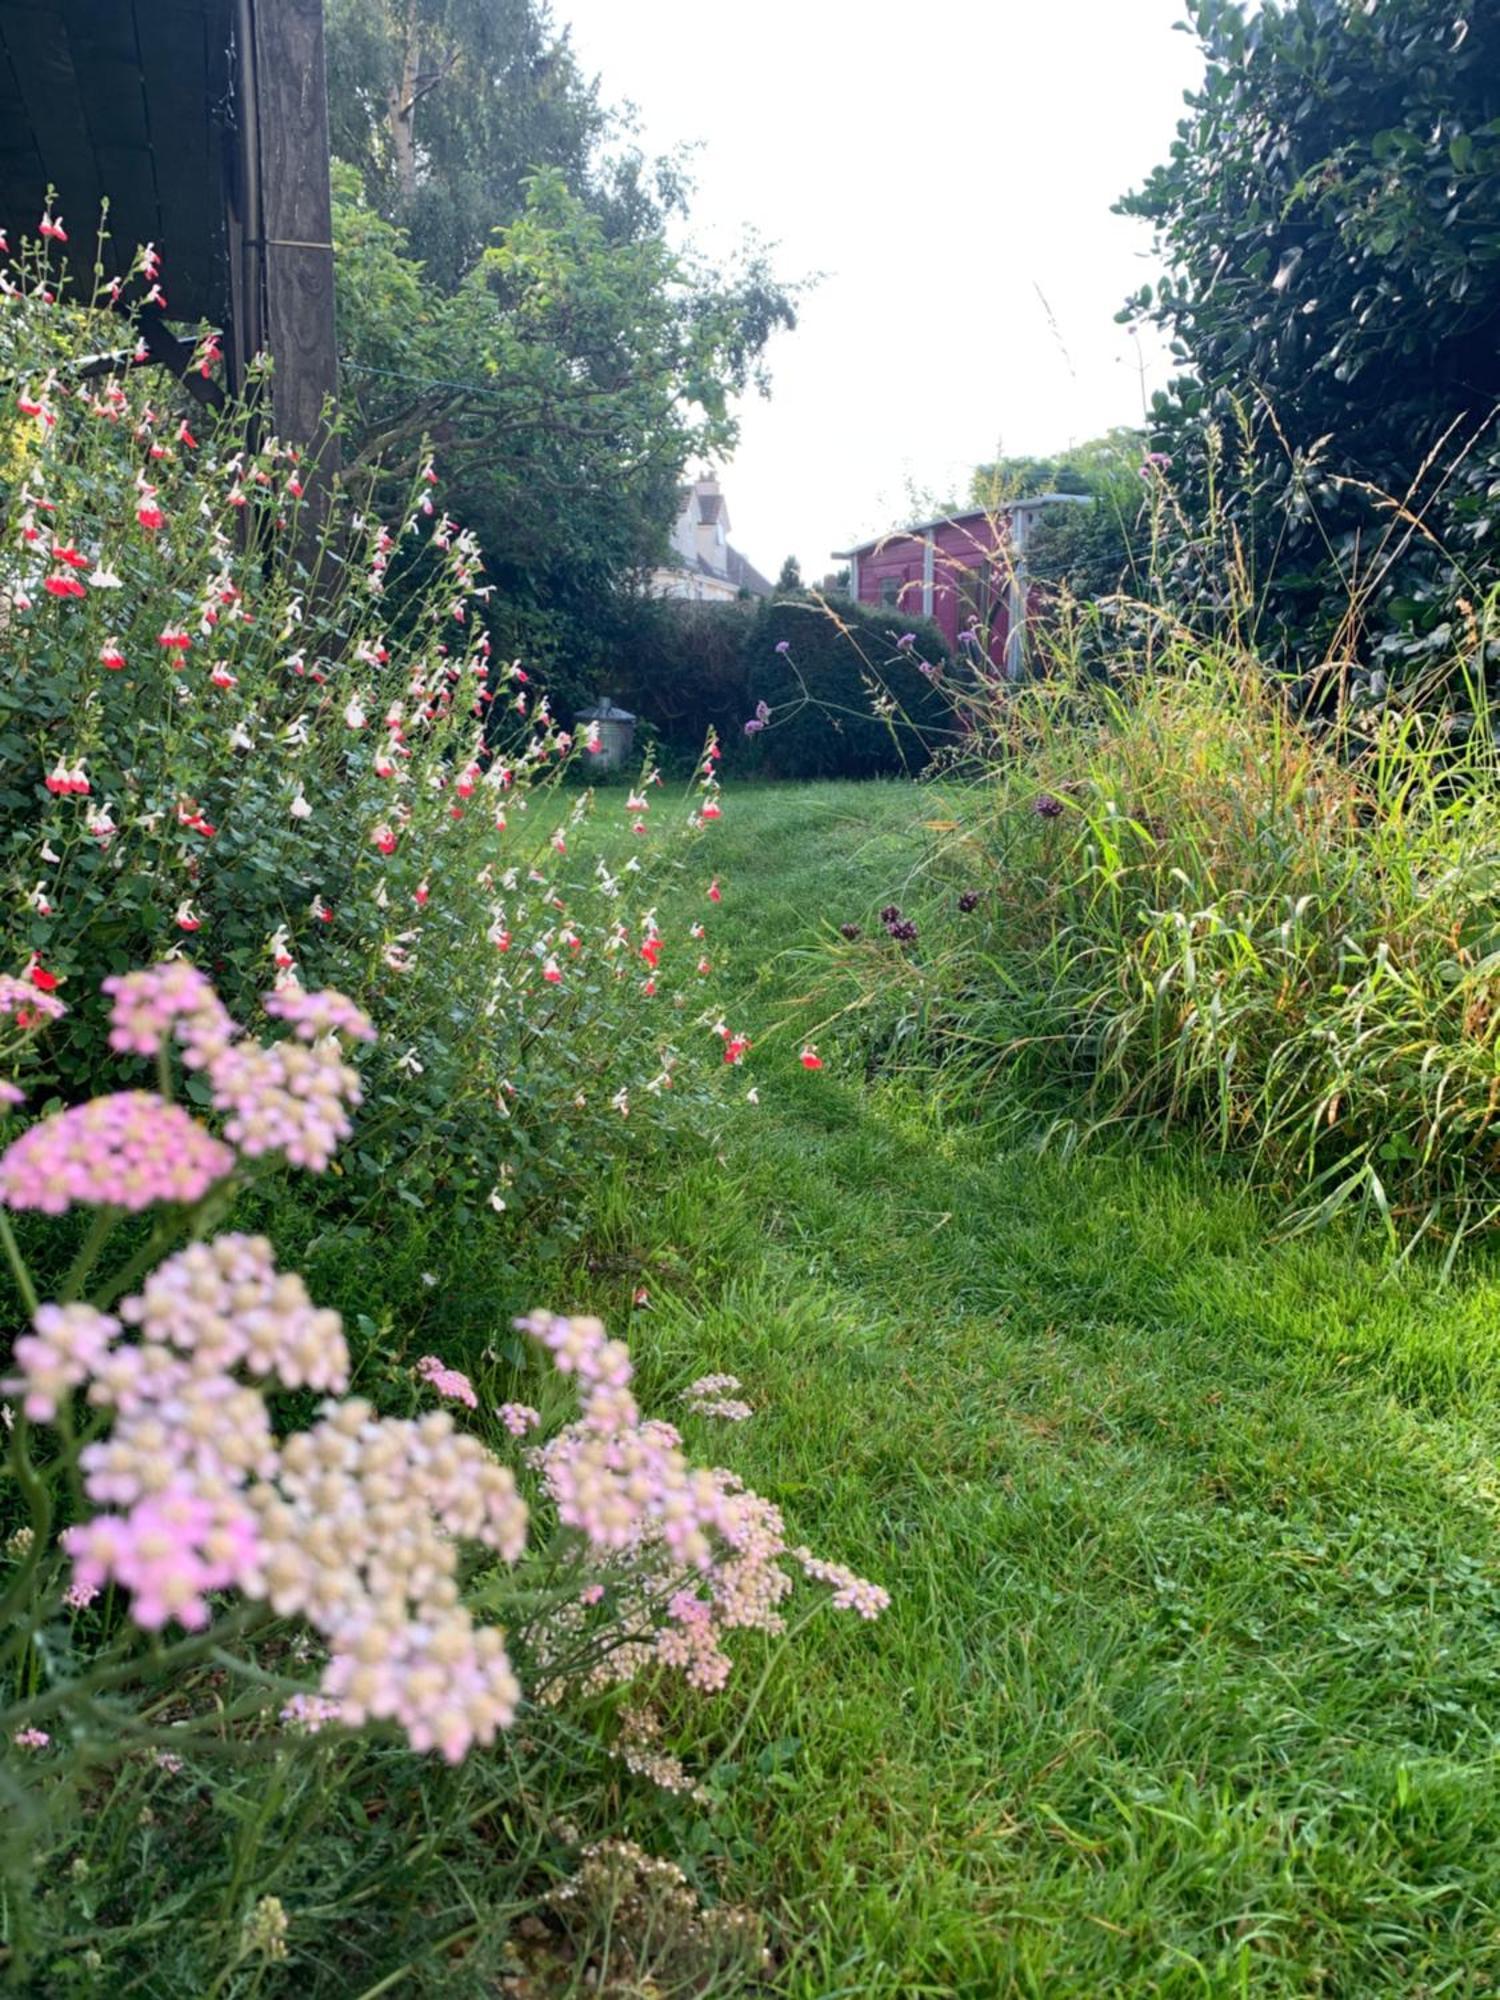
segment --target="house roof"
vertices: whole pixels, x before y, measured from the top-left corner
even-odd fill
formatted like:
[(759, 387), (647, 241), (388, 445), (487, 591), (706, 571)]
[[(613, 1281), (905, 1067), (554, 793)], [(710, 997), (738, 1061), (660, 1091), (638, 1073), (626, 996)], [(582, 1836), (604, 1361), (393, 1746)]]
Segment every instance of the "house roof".
[(137, 246), (151, 240), (163, 255), (163, 278), (173, 318), (223, 320), (228, 302), (223, 190), (226, 135), (233, 121), (230, 50), (234, 32), (234, 0), (0, 0), (0, 224), (13, 240), (35, 232), (49, 185), (56, 188), (75, 269), (90, 270), (101, 204), (108, 198), (110, 241), (103, 254), (107, 274), (128, 268)]
[(832, 552), (837, 560), (847, 560), (894, 541), (921, 536), (941, 527), (960, 526), (970, 522), (986, 522), (993, 517), (1009, 517), (1019, 513), (1031, 513), (1056, 504), (1092, 504), (1092, 495), (1049, 492), (1043, 494), (1006, 502), (994, 510), (980, 508), (940, 516), (902, 528), (893, 529), (846, 550)]
[(774, 586), (744, 557), (732, 547), (726, 547), (728, 577), (737, 589), (743, 589), (756, 596), (768, 596), (772, 594)]

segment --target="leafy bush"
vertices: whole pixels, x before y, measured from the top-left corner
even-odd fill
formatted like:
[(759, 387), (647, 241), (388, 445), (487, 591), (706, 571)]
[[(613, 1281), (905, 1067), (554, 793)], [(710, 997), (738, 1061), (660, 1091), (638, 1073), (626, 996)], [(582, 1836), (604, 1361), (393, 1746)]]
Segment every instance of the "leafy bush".
[(776, 778), (915, 776), (954, 738), (952, 705), (942, 686), (954, 672), (942, 634), (931, 621), (901, 617), (886, 609), (831, 601), (794, 599), (764, 601), (746, 634), (748, 694), (759, 722), (761, 705), (769, 714), (751, 739), (761, 770)]
[(687, 931), (712, 914), (698, 883), (690, 918), (666, 905), (703, 821), (718, 811), (712, 749), (676, 812), (651, 780), (600, 828), (592, 797), (559, 790), (563, 769), (588, 762), (520, 665), (494, 658), (476, 544), (437, 506), (434, 468), (421, 469), (390, 527), (334, 494), (320, 531), (310, 527), (305, 466), (244, 411), (180, 407), (159, 378), (126, 365), (100, 376), (80, 364), (120, 345), (117, 315), (70, 301), (35, 249), (22, 246), (0, 328), (0, 373), (20, 391), (0, 415), (0, 653), (0, 881), (16, 968), (85, 998), (26, 1085), (73, 1097), (98, 1087), (97, 1005), (88, 998), (104, 974), (175, 952), (210, 966), (231, 1008), (244, 1012), (271, 973), (338, 985), (374, 1017), (383, 1036), (368, 1082), (375, 1113), (347, 1161), (347, 1184), (423, 1209), (438, 1196), (472, 1220), (549, 1199), (586, 1178), (591, 1158), (677, 1105), (701, 1102), (720, 1066), (704, 945)]
[(1500, 368), (1492, 329), (1500, 306), (1500, 231), (1495, 228), (1495, 185), (1500, 163), (1500, 18), (1492, 7), (1456, 11), (1443, 1), (1273, 0), (1251, 12), (1234, 0), (1192, 0), (1187, 12), (1202, 45), (1206, 72), (1167, 160), (1121, 208), (1154, 223), (1166, 277), (1131, 301), (1131, 311), (1162, 326), (1190, 371), (1153, 401), (1153, 440), (1176, 457), (1196, 513), (1208, 505), (1215, 475), (1207, 447), (1215, 426), (1233, 436), (1254, 476), (1240, 481), (1236, 518), (1251, 564), (1268, 573), (1262, 639), (1300, 665), (1334, 642), (1348, 655), (1424, 672), (1435, 659), (1454, 661), (1459, 599), (1479, 595), (1495, 574), (1494, 503), (1500, 491)]
[(700, 603), (667, 599), (644, 599), (632, 607), (611, 672), (610, 692), (651, 724), (664, 744), (679, 754), (693, 754), (712, 728), (733, 756), (745, 717), (750, 714), (748, 636), (755, 618), (755, 606), (747, 601)]
[[(1181, 1121), (1249, 1160), (1309, 1224), (1351, 1207), (1379, 1211), (1393, 1237), (1409, 1241), (1431, 1229), (1456, 1238), (1500, 1219), (1500, 1093), (1495, 1052), (1500, 1010), (1500, 753), (1484, 702), (1468, 732), (1386, 705), (1350, 705), (1336, 726), (1308, 728), (1254, 655), (1196, 637), (1167, 616), (1140, 608), (1111, 626), (1116, 671), (1103, 681), (1059, 660), (1049, 676), (1016, 687), (979, 688), (965, 703), (974, 752), (986, 756), (985, 776), (957, 795), (917, 901), (848, 951), (887, 1061), (931, 1074), (952, 1103), (982, 1116), (997, 1078), (1028, 1080), (1060, 1136)], [(1483, 634), (1500, 631), (1500, 604), (1492, 597), (1482, 616)]]

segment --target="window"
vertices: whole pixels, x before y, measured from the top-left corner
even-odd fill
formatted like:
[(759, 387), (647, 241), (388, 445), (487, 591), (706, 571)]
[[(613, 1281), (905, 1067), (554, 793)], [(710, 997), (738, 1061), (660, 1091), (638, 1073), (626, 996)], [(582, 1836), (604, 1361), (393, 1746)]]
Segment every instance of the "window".
[(887, 575), (880, 580), (880, 602), (887, 607), (896, 607), (899, 602), (902, 579), (895, 575)]

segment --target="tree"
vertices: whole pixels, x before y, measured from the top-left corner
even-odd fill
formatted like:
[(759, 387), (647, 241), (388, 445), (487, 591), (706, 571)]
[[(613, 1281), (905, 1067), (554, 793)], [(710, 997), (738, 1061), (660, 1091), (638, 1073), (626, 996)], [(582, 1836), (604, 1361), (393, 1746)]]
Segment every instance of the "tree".
[(778, 594), (805, 594), (805, 588), (798, 558), (794, 555), (788, 555), (782, 565), (777, 578), (775, 589)]
[[(1333, 644), (1349, 651), (1446, 644), (1448, 611), (1472, 573), (1496, 574), (1500, 449), (1500, 9), (1467, 0), (1268, 0), (1252, 18), (1235, 0), (1188, 0), (1207, 68), (1166, 162), (1119, 208), (1153, 222), (1166, 275), (1131, 299), (1125, 313), (1165, 327), (1186, 371), (1152, 407), (1153, 442), (1173, 455), (1188, 498), (1206, 505), (1215, 441), (1245, 461), (1235, 528), (1258, 556), (1272, 624), (1294, 660)], [(1395, 508), (1404, 499), (1427, 516), (1422, 529)]]
[(597, 149), (610, 124), (594, 85), (581, 74), (565, 33), (555, 32), (548, 8), (536, 0), (327, 0), (327, 29), (331, 143), (334, 154), (357, 169), (368, 202), (385, 220), (408, 229), (421, 245), (429, 279), (447, 289), (459, 283), (489, 243), (491, 229), (510, 220), (524, 205), (526, 181), (540, 167), (556, 169), (578, 191), (591, 180)]
[(501, 230), (460, 287), (448, 294), (429, 283), (402, 230), (377, 214), (346, 167), (335, 176), (334, 215), (341, 337), (346, 349), (344, 415), (348, 476), (379, 486), (408, 475), (430, 442), (437, 454), (450, 506), (479, 534), (497, 594), (495, 620), (503, 649), (566, 660), (572, 678), (563, 698), (591, 686), (609, 646), (613, 598), (661, 554), (685, 464), (726, 454), (738, 433), (731, 398), (755, 380), (771, 329), (795, 323), (791, 298), (758, 260), (725, 275), (675, 253), (659, 232), (619, 241), (553, 169), (532, 176), (521, 213)]

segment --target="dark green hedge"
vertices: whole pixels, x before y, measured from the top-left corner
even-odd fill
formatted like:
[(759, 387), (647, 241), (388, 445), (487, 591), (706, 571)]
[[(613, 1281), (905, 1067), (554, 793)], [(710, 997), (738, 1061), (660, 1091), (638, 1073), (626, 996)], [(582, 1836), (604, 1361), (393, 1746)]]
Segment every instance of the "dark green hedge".
[[(952, 668), (945, 641), (932, 621), (904, 618), (886, 608), (820, 603), (802, 595), (707, 605), (665, 601), (642, 602), (623, 641), (608, 691), (648, 723), (666, 748), (693, 754), (710, 726), (717, 728), (731, 767), (783, 778), (858, 777), (919, 772), (952, 733), (942, 681)], [(746, 733), (760, 702), (770, 711), (766, 727)]]

